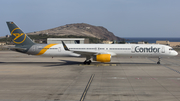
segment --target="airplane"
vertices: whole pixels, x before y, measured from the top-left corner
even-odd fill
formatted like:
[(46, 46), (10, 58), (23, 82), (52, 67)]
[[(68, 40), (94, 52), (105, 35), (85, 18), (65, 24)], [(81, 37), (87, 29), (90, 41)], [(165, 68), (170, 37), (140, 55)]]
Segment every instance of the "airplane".
[(30, 55), (44, 56), (55, 57), (84, 57), (86, 58), (84, 62), (83, 63), (88, 65), (91, 63), (91, 59), (95, 61), (102, 62), (110, 62), (112, 57), (117, 56), (121, 57), (123, 56), (127, 56), (131, 57), (135, 56), (142, 57), (153, 57), (158, 58), (158, 60), (157, 64), (160, 64), (160, 58), (162, 57), (177, 56), (178, 54), (172, 47), (164, 45), (156, 44), (65, 44), (62, 40), (62, 44), (38, 44), (33, 42), (28, 36), (28, 35), (23, 32), (14, 22), (10, 21), (11, 22), (6, 22), (11, 34), (13, 42), (14, 42), (15, 46), (9, 48), (12, 50)]

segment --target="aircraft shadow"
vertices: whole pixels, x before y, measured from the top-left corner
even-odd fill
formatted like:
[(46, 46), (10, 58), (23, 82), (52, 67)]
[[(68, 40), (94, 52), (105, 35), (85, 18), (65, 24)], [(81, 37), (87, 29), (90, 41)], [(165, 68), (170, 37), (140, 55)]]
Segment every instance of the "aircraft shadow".
[[(158, 65), (155, 63), (139, 63), (125, 62), (120, 63), (122, 62), (111, 62), (107, 63), (97, 62), (93, 62), (89, 65), (92, 66), (97, 66), (95, 65), (103, 66), (110, 65), (108, 66), (113, 66), (117, 65), (115, 66), (122, 65), (124, 64), (125, 65)], [(60, 60), (64, 62), (60, 62), (56, 64), (50, 65), (47, 66), (57, 66), (72, 65), (76, 65), (85, 66), (89, 66), (87, 64), (83, 64), (83, 62), (74, 61), (64, 60)]]
[(76, 65), (83, 64), (83, 62), (74, 61), (64, 60), (59, 60), (64, 62), (59, 62), (55, 64), (49, 65), (46, 66), (59, 66), (72, 65)]
[(35, 64), (51, 64), (60, 63), (58, 62), (0, 62), (0, 64), (32, 64), (30, 65)]
[[(39, 65), (37, 64), (42, 65), (44, 65), (44, 67), (57, 66), (73, 65), (74, 65), (89, 66), (82, 63), (84, 62), (75, 61), (63, 60), (59, 60), (63, 62), (0, 62), (0, 64), (20, 64), (35, 65)], [(98, 65), (103, 65), (101, 66), (106, 65), (111, 65), (109, 66), (113, 65), (111, 66), (116, 65), (156, 65), (156, 63), (139, 63), (125, 62), (111, 62), (107, 63), (97, 62), (93, 62), (89, 65), (93, 66)]]
[(0, 62), (0, 64), (8, 64), (19, 65), (17, 64), (21, 65), (19, 64), (25, 65), (23, 64), (32, 65), (44, 65), (45, 67), (54, 66), (58, 66), (71, 65), (76, 65), (83, 64), (83, 62), (73, 61), (64, 60), (60, 60), (60, 62)]

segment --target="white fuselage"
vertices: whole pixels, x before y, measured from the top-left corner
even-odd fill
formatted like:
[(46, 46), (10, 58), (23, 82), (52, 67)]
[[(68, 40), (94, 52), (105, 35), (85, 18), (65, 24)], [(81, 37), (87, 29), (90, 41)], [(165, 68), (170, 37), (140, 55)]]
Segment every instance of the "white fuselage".
[[(83, 56), (83, 55), (76, 53), (72, 52), (75, 51), (81, 51), (83, 54), (83, 50), (87, 54), (88, 51), (90, 53), (95, 52), (98, 54), (111, 54), (111, 56), (137, 56), (154, 57), (159, 57), (172, 56), (176, 56), (178, 53), (169, 46), (156, 44), (66, 44), (70, 51), (67, 51), (64, 49), (62, 44), (57, 44), (50, 47), (42, 54), (40, 55), (45, 56), (57, 57), (62, 56)], [(34, 53), (31, 51), (39, 51), (43, 49), (41, 48), (37, 48), (40, 47), (37, 43), (37, 45), (34, 45), (34, 49), (30, 49), (28, 53)]]

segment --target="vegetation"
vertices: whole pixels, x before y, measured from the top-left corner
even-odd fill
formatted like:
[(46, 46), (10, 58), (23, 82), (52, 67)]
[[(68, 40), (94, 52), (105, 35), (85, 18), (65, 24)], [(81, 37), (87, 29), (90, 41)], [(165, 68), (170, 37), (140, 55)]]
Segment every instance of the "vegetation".
[(7, 43), (12, 41), (12, 37), (8, 37), (10, 38), (4, 38), (0, 39), (0, 42), (6, 42)]

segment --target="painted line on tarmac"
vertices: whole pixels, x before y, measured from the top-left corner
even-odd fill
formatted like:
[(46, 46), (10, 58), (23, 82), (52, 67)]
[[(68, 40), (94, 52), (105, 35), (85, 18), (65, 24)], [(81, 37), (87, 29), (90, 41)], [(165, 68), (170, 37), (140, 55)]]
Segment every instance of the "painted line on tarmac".
[(179, 75), (180, 73), (180, 71), (178, 71), (174, 69), (164, 65), (163, 66), (173, 71), (178, 73)]
[(93, 79), (95, 75), (96, 74), (92, 74), (89, 80), (83, 93), (80, 99), (80, 101), (84, 101), (85, 97), (90, 86)]
[[(162, 64), (160, 64), (160, 65), (165, 67), (179, 74), (180, 74), (180, 71), (174, 69), (170, 67), (166, 66)], [(154, 62), (156, 62), (154, 60), (147, 58), (150, 60)], [(167, 61), (166, 59), (165, 61)], [(168, 60), (168, 62), (169, 62), (169, 61)], [(171, 61), (171, 63), (172, 63), (172, 62)]]

